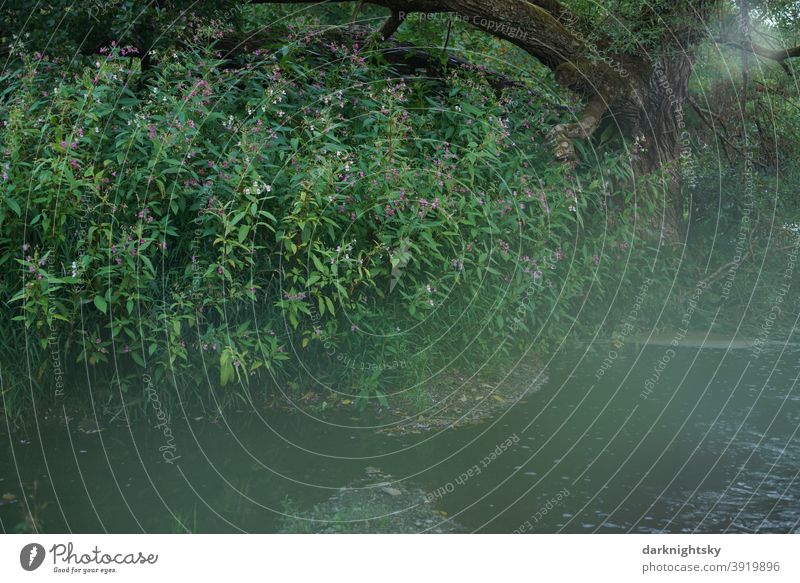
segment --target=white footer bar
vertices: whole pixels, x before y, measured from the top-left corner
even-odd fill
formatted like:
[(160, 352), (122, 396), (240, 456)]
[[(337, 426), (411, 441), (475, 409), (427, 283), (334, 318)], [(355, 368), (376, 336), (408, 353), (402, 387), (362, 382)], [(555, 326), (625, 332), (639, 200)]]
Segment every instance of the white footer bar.
[(0, 582), (25, 581), (185, 581), (187, 577), (234, 582), (251, 580), (350, 583), (506, 582), (527, 581), (630, 581), (699, 580), (727, 582), (770, 581), (800, 581), (800, 538), (787, 535), (347, 535), (8, 535), (0, 537)]

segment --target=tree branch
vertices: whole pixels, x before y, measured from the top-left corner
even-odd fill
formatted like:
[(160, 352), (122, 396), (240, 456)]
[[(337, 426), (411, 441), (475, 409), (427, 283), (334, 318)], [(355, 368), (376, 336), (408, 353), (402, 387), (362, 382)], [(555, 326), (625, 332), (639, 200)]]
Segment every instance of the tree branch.
[[(377, 51), (387, 60), (397, 65), (401, 64), (408, 67), (425, 69), (430, 73), (440, 77), (444, 72), (440, 57), (418, 48), (409, 43), (394, 45)], [(506, 88), (519, 87), (523, 85), (499, 72), (490, 69), (480, 68), (470, 62), (455, 56), (449, 55), (446, 59), (446, 64), (450, 66), (480, 71), (489, 85), (496, 91), (501, 91)]]
[[(727, 136), (727, 129), (723, 123), (720, 115), (712, 111), (703, 109), (690, 95), (687, 100), (703, 123), (710, 129), (715, 136), (723, 142), (723, 151), (729, 163), (733, 164), (732, 159), (724, 146), (727, 145), (742, 157), (747, 159), (747, 155)], [(713, 122), (707, 118), (706, 113), (716, 118), (720, 126), (726, 133), (719, 132)], [(770, 169), (767, 165), (756, 159), (752, 159), (751, 161), (765, 169)]]
[(800, 57), (800, 45), (794, 47), (786, 48), (774, 49), (757, 44), (750, 41), (738, 41), (725, 37), (721, 37), (715, 42), (750, 52), (758, 56), (779, 62), (786, 72), (791, 75), (791, 71), (785, 61), (792, 58)]
[[(704, 111), (695, 100), (689, 97), (688, 102), (698, 115), (702, 122), (711, 130), (714, 135), (719, 137), (723, 143), (722, 150), (729, 164), (733, 165), (732, 160), (727, 148), (724, 146), (728, 145), (741, 154), (741, 153), (727, 138), (727, 137), (718, 132), (714, 124), (706, 116)], [(724, 126), (720, 120), (720, 126), (727, 132)], [(712, 114), (714, 112), (707, 112)]]
[[(494, 36), (508, 41), (525, 50), (553, 70), (564, 62), (577, 60), (585, 50), (582, 40), (561, 22), (574, 22), (567, 9), (555, 0), (364, 0), (369, 3), (387, 8), (398, 15), (402, 21), (409, 13), (436, 13), (451, 12), (458, 15), (464, 21)], [(315, 3), (319, 0), (248, 0), (252, 4), (300, 4)], [(346, 0), (328, 0), (332, 2), (341, 2)]]
[[(517, 46), (524, 50), (554, 72), (556, 81), (563, 87), (574, 92), (587, 100), (586, 108), (577, 123), (560, 124), (550, 132), (556, 144), (556, 157), (561, 160), (574, 160), (575, 154), (571, 139), (588, 137), (595, 131), (607, 109), (621, 97), (630, 93), (630, 82), (612, 59), (594, 59), (585, 39), (576, 31), (577, 17), (558, 0), (362, 0), (390, 9), (391, 15), (371, 39), (390, 37), (409, 13), (453, 13), (453, 17)], [(310, 3), (317, 0), (250, 0), (255, 4), (273, 3), (286, 4)], [(329, 0), (336, 3), (344, 0)]]
[(383, 24), (377, 33), (377, 40), (383, 41), (389, 38), (394, 34), (401, 24), (402, 20), (399, 12), (393, 10), (391, 14)]
[(555, 155), (558, 160), (564, 162), (573, 162), (577, 159), (572, 139), (590, 137), (599, 125), (602, 118), (608, 108), (608, 104), (599, 95), (590, 99), (581, 115), (576, 123), (566, 124), (558, 124), (551, 129), (549, 135), (555, 146)]

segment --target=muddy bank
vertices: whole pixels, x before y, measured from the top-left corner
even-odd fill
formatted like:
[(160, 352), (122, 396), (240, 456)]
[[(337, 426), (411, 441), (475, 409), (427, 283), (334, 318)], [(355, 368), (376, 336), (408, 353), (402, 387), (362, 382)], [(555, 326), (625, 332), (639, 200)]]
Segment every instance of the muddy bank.
[(504, 376), (468, 376), (455, 371), (444, 379), (427, 387), (430, 401), (424, 409), (407, 396), (399, 395), (396, 399), (397, 405), (385, 416), (394, 421), (392, 425), (378, 431), (391, 435), (421, 433), (425, 431), (446, 429), (481, 423), (499, 415), (517, 404), (524, 403), (526, 398), (536, 393), (548, 379), (539, 361), (530, 361), (515, 367)]
[(358, 400), (346, 392), (303, 390), (295, 391), (294, 395), (287, 393), (270, 395), (264, 402), (268, 409), (292, 414), (304, 411), (316, 417), (333, 414), (369, 415), (376, 425), (382, 426), (377, 432), (389, 435), (418, 434), (426, 431), (460, 427), (484, 422), (501, 414), (537, 392), (548, 380), (542, 362), (536, 358), (531, 358), (506, 370), (499, 372), (471, 374), (457, 369), (450, 370), (421, 385), (387, 394), (383, 403), (373, 398), (366, 407), (360, 407)]

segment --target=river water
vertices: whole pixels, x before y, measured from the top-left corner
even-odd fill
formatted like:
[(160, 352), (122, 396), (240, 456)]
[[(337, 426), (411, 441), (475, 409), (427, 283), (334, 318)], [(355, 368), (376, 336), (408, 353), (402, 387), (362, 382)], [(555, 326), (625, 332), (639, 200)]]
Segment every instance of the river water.
[(24, 432), (3, 429), (0, 462), (0, 493), (8, 494), (0, 508), (1, 529), (11, 533), (22, 521), (25, 496), (43, 532), (275, 532), (287, 507), (305, 511), (377, 468), (398, 486), (426, 492), (442, 521), (453, 520), (470, 532), (794, 532), (800, 520), (800, 392), (797, 388), (800, 350), (781, 347), (760, 351), (657, 346), (615, 351), (607, 344), (590, 349), (582, 345), (555, 353), (543, 366), (549, 380), (506, 411), (479, 425), (397, 436), (376, 433), (380, 420), (341, 412), (323, 418), (309, 413), (237, 413), (217, 421), (171, 418), (173, 463), (164, 460), (165, 433), (147, 419), (87, 435), (50, 420)]

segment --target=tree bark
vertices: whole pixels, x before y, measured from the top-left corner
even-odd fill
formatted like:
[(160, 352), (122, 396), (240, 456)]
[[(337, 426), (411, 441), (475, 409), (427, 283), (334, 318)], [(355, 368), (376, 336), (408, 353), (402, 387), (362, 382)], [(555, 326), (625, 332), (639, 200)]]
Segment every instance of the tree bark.
[(635, 131), (644, 148), (636, 168), (639, 174), (649, 173), (660, 168), (666, 169), (665, 195), (661, 227), (662, 237), (666, 242), (679, 243), (685, 240), (685, 188), (693, 181), (694, 162), (690, 144), (690, 137), (686, 129), (683, 109), (688, 97), (689, 80), (693, 64), (688, 56), (664, 58), (653, 66), (647, 86), (643, 88), (643, 94)]

